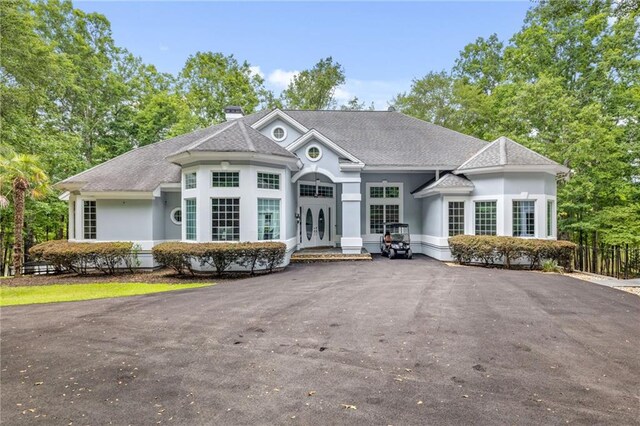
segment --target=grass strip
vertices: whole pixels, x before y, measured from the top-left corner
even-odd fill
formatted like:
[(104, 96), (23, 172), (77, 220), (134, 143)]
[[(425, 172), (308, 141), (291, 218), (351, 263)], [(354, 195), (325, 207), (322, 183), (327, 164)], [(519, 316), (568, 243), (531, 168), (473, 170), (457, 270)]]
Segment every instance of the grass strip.
[(0, 306), (7, 306), (75, 301), (131, 296), (203, 287), (213, 285), (213, 283), (179, 284), (153, 283), (128, 283), (99, 283), (64, 285), (25, 286), (9, 287), (0, 287)]

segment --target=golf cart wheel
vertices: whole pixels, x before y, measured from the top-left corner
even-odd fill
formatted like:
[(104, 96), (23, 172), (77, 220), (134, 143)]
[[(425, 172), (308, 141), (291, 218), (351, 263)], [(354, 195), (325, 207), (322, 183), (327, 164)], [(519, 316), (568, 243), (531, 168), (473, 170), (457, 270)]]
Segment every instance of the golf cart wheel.
[(409, 249), (406, 254), (407, 259), (412, 259), (413, 255), (412, 251)]
[(394, 249), (390, 249), (389, 254), (389, 259), (392, 259), (396, 257), (396, 250)]

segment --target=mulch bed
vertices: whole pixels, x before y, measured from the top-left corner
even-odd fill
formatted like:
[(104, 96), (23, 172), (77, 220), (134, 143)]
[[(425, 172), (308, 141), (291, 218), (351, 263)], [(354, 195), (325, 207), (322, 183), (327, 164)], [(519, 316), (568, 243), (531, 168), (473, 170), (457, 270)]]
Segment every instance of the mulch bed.
[(221, 278), (211, 274), (204, 274), (179, 276), (172, 269), (160, 269), (160, 270), (110, 275), (98, 273), (80, 276), (76, 274), (40, 275), (29, 275), (18, 278), (12, 278), (0, 279), (0, 286), (6, 287), (17, 286), (33, 286), (48, 285), (71, 284), (80, 284), (114, 282), (133, 282), (156, 283), (182, 284), (189, 283), (205, 283), (214, 282), (219, 283), (232, 281), (249, 277), (251, 275), (244, 273), (224, 273)]

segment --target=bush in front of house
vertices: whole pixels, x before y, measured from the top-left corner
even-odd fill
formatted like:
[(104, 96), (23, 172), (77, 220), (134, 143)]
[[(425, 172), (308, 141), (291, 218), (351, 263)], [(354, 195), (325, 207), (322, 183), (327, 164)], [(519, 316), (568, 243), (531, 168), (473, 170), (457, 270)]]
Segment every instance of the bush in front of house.
[(111, 275), (125, 268), (131, 270), (137, 255), (132, 242), (112, 242), (86, 243), (70, 242), (66, 240), (54, 240), (35, 245), (29, 250), (29, 254), (36, 260), (46, 262), (52, 265), (56, 272), (75, 272), (79, 274), (84, 274), (93, 269)]
[(234, 264), (245, 268), (253, 275), (256, 269), (261, 267), (270, 272), (276, 267), (283, 262), (286, 251), (286, 244), (278, 242), (212, 243), (195, 243), (169, 242), (155, 245), (152, 252), (156, 262), (173, 269), (180, 275), (187, 273), (194, 275), (193, 264), (197, 262), (201, 266), (211, 266), (219, 276)]
[(537, 239), (528, 239), (505, 236), (463, 235), (449, 237), (449, 245), (453, 257), (459, 264), (469, 264), (475, 262), (483, 263), (484, 265), (503, 264), (507, 269), (511, 268), (512, 263), (520, 259), (526, 259), (531, 269), (539, 267), (546, 260), (554, 261), (568, 271), (572, 270), (572, 258), (576, 245), (568, 241), (564, 241)]

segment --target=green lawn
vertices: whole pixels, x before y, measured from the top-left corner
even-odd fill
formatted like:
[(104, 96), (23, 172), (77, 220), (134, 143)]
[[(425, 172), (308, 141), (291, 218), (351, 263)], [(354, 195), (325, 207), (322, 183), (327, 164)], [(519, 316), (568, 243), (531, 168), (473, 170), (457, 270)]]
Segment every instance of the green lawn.
[(130, 296), (202, 287), (212, 285), (212, 283), (200, 284), (162, 284), (134, 283), (92, 283), (90, 284), (56, 285), (36, 286), (0, 287), (0, 306), (51, 303), (56, 302), (73, 301)]

